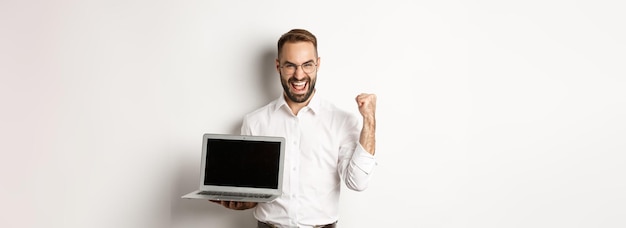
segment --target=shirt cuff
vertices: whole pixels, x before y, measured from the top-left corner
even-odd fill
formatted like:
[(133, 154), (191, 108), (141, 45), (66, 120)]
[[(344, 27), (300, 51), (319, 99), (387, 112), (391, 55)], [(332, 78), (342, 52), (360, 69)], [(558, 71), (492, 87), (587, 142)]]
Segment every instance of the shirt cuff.
[(352, 162), (361, 170), (365, 173), (369, 175), (377, 164), (377, 162), (374, 156), (366, 151), (361, 144), (357, 142), (357, 146), (354, 153), (352, 158)]

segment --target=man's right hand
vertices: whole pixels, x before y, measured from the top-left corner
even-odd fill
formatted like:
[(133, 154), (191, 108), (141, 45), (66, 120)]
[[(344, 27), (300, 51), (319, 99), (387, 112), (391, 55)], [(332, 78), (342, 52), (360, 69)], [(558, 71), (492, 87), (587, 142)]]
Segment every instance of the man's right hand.
[(234, 210), (244, 210), (256, 207), (258, 203), (254, 202), (246, 202), (228, 201), (224, 201), (208, 200), (210, 201), (221, 205), (227, 208)]

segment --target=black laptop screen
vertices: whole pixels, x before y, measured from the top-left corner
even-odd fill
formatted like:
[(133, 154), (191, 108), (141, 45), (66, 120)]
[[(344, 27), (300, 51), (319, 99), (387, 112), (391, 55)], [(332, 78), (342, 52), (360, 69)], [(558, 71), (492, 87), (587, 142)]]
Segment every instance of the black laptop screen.
[(280, 142), (250, 141), (238, 140), (208, 139), (207, 144), (207, 151), (204, 184), (208, 185), (229, 186), (263, 188), (278, 188), (278, 179), (280, 155)]

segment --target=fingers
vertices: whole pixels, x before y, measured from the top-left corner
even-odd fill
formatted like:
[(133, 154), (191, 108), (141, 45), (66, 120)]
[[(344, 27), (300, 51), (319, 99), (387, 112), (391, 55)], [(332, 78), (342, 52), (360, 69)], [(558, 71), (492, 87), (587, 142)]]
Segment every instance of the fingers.
[(372, 116), (375, 114), (376, 106), (376, 95), (374, 94), (360, 93), (355, 99), (357, 103), (360, 113), (364, 116)]
[(241, 210), (245, 209), (245, 205), (247, 205), (243, 202), (237, 202), (231, 201), (228, 207), (228, 208), (236, 210)]
[(243, 210), (251, 208), (257, 205), (255, 204), (257, 203), (250, 202), (246, 202), (228, 201), (224, 201), (212, 200), (208, 200), (211, 202), (219, 204), (223, 206), (224, 207), (235, 210)]
[(376, 95), (374, 94), (360, 93), (362, 94), (357, 95), (356, 100), (359, 105), (360, 106), (366, 103), (375, 103), (376, 101)]
[(214, 203), (219, 204), (222, 206), (229, 208), (230, 204), (231, 201), (227, 201), (213, 200), (209, 200), (209, 201)]
[(236, 209), (237, 207), (237, 202), (233, 201), (220, 201), (221, 205), (227, 208), (232, 209)]

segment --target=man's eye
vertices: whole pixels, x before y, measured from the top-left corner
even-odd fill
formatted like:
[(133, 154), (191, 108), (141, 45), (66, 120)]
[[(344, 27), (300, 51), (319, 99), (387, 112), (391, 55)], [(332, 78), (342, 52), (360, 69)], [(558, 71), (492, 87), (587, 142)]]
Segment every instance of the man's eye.
[(302, 67), (308, 67), (306, 68), (311, 67), (315, 66), (314, 65), (313, 63), (306, 63), (302, 65), (304, 66)]

